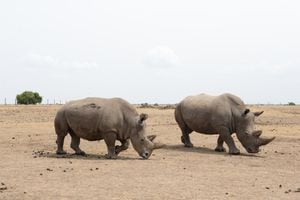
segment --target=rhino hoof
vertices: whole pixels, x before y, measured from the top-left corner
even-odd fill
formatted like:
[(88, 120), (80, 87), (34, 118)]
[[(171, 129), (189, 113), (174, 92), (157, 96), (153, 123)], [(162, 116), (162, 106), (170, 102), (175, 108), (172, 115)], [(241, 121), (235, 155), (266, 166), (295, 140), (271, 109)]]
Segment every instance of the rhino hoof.
[(226, 152), (226, 149), (223, 147), (216, 147), (215, 150), (217, 152)]
[(234, 150), (236, 151), (229, 151), (229, 154), (234, 155), (239, 155), (240, 153), (240, 151), (238, 150)]
[(59, 155), (63, 155), (67, 154), (67, 152), (62, 150), (63, 151), (56, 151), (56, 154)]

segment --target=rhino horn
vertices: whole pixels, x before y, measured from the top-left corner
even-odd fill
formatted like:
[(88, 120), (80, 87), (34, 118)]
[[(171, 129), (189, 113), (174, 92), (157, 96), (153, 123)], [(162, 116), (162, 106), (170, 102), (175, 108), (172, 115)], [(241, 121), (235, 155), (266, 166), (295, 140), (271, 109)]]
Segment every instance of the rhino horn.
[(266, 145), (275, 139), (275, 137), (271, 137), (273, 138), (259, 138), (258, 141), (259, 146)]
[(257, 117), (261, 115), (264, 111), (259, 111), (261, 112), (254, 112), (254, 115)]
[(258, 131), (255, 131), (251, 134), (254, 136), (258, 138), (259, 138), (262, 133), (262, 131), (260, 130), (256, 130)]
[(147, 136), (148, 139), (152, 142), (156, 137), (156, 135), (151, 135)]

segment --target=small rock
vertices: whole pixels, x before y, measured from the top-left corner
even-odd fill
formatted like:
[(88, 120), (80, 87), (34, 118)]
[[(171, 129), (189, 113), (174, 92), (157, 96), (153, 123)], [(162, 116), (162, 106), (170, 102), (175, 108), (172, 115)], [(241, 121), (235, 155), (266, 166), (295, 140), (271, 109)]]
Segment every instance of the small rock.
[(41, 176), (44, 174), (40, 173), (40, 177)]
[(282, 188), (282, 185), (280, 183), (279, 188)]
[(63, 172), (66, 172), (66, 170), (63, 170)]
[(183, 169), (185, 170), (187, 168), (184, 167)]
[(224, 193), (227, 195), (228, 195), (228, 192)]
[(48, 168), (45, 170), (50, 171), (54, 171), (52, 169)]
[(271, 189), (269, 187), (265, 187), (265, 189)]
[(7, 190), (7, 187), (6, 186), (2, 186), (1, 188), (0, 186), (0, 191)]
[(5, 185), (2, 181), (1, 184), (3, 187)]
[(15, 139), (15, 137), (12, 137), (12, 139)]
[(91, 171), (93, 171), (92, 167), (90, 170)]
[(96, 170), (99, 170), (99, 168), (96, 168)]

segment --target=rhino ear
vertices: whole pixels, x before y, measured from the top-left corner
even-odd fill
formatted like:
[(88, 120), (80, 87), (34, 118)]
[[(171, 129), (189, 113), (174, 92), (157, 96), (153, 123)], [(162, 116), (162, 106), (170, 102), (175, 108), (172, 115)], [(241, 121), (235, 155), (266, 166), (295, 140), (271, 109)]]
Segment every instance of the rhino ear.
[(156, 137), (156, 135), (150, 135), (146, 137), (151, 141), (152, 143), (153, 141)]
[(250, 111), (248, 108), (246, 109), (245, 110), (242, 115), (242, 116), (246, 116)]
[(257, 117), (261, 115), (264, 111), (259, 111), (261, 112), (254, 112), (254, 115)]
[(148, 115), (144, 113), (142, 113), (141, 115), (140, 113), (139, 120), (139, 124), (143, 124), (143, 123), (148, 117)]

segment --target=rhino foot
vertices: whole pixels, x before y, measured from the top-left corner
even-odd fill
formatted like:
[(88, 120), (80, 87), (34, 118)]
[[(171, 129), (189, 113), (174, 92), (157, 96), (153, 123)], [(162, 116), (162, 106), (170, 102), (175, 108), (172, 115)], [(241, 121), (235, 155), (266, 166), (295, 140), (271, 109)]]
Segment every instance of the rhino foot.
[(193, 146), (193, 144), (191, 143), (187, 143), (183, 145), (185, 146), (183, 147), (192, 148)]
[(217, 152), (226, 152), (226, 149), (223, 147), (216, 147), (215, 150)]
[(181, 140), (185, 147), (190, 148), (194, 147), (192, 146), (194, 145), (190, 142), (186, 141), (184, 137), (182, 136), (181, 135)]
[(229, 150), (229, 154), (234, 155), (239, 155), (240, 153), (241, 152), (237, 149), (235, 150)]
[(86, 153), (83, 151), (78, 151), (80, 152), (76, 152), (75, 155), (84, 156), (86, 156)]
[(67, 154), (67, 152), (63, 150), (59, 151), (56, 151), (56, 154), (59, 155), (63, 155)]

